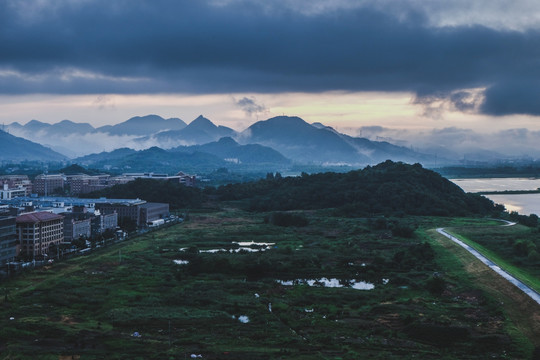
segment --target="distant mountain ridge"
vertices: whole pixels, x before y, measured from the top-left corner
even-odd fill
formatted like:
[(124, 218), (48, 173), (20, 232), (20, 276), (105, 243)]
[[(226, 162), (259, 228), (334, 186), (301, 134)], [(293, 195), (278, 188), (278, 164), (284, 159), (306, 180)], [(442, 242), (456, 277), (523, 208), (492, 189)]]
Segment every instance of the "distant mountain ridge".
[(31, 132), (45, 132), (49, 135), (59, 135), (82, 134), (97, 132), (108, 133), (112, 135), (128, 135), (141, 136), (171, 130), (179, 130), (185, 128), (187, 125), (182, 119), (176, 118), (165, 119), (157, 115), (148, 115), (144, 116), (137, 116), (115, 125), (108, 125), (95, 128), (90, 123), (78, 123), (68, 120), (63, 120), (57, 123), (51, 124), (41, 122), (37, 120), (31, 120), (27, 124), (22, 125), (16, 122), (7, 125), (8, 130), (21, 130)]
[(10, 134), (4, 131), (0, 131), (0, 160), (7, 161), (21, 161), (25, 160), (32, 161), (42, 161), (46, 162), (53, 161), (63, 161), (68, 159), (65, 156), (39, 144), (30, 141)]
[[(17, 123), (9, 124), (8, 128), (33, 140), (40, 140), (65, 153), (78, 149), (83, 145), (82, 141), (74, 144), (64, 144), (63, 141), (85, 140), (87, 147), (104, 148), (98, 142), (108, 142), (108, 146), (128, 147), (135, 150), (156, 147), (184, 152), (195, 152), (194, 148), (188, 149), (184, 147), (201, 146), (198, 150), (221, 158), (234, 159), (244, 163), (255, 163), (266, 159), (273, 163), (286, 163), (291, 161), (298, 164), (323, 165), (340, 165), (363, 166), (391, 159), (396, 161), (429, 163), (437, 161), (437, 157), (427, 154), (422, 154), (402, 146), (345, 135), (321, 123), (310, 124), (296, 116), (279, 116), (256, 122), (240, 133), (226, 126), (217, 126), (209, 119), (201, 115), (188, 124), (178, 118), (165, 119), (158, 115), (134, 116), (122, 123), (95, 128), (87, 123), (75, 123), (67, 119), (52, 125), (33, 120), (23, 126)], [(132, 155), (124, 152), (105, 151), (100, 155), (115, 160), (119, 156)], [(85, 163), (98, 161), (91, 158), (79, 157)], [(230, 140), (221, 141), (224, 137)]]
[(319, 123), (311, 125), (298, 117), (279, 116), (264, 121), (260, 121), (252, 125), (241, 134), (241, 139), (254, 143), (259, 143), (277, 149), (287, 157), (297, 161), (315, 163), (345, 163), (357, 165), (375, 164), (390, 159), (397, 161), (414, 162), (428, 162), (437, 160), (435, 156), (418, 153), (405, 147), (394, 145), (387, 142), (372, 141), (364, 138), (355, 138), (338, 132), (332, 128)]
[[(158, 143), (182, 143), (188, 145), (199, 145), (211, 142), (216, 141), (223, 137), (233, 137), (237, 134), (233, 129), (223, 126), (217, 126), (208, 119), (200, 115), (188, 125), (182, 129), (166, 131), (158, 133), (153, 137)], [(141, 139), (146, 141), (149, 137)]]
[(272, 148), (257, 144), (253, 144), (241, 145), (231, 138), (229, 137), (223, 137), (220, 140), (202, 145), (182, 146), (169, 150), (175, 152), (200, 152), (212, 154), (225, 160), (225, 161), (234, 162), (240, 164), (289, 164), (292, 162), (280, 153)]
[(89, 165), (96, 164), (102, 162), (117, 160), (137, 152), (135, 150), (127, 148), (120, 148), (109, 152), (103, 152), (95, 154), (91, 154), (81, 157), (75, 159), (76, 162), (83, 165)]
[(131, 118), (124, 122), (114, 125), (109, 125), (100, 127), (94, 130), (101, 132), (105, 132), (114, 135), (132, 135), (143, 136), (156, 133), (163, 131), (171, 131), (180, 130), (186, 127), (187, 125), (183, 120), (176, 118), (165, 119), (157, 115), (147, 115), (141, 117), (139, 116)]
[(182, 146), (167, 150), (155, 147), (139, 151), (126, 148), (118, 149), (111, 152), (104, 152), (97, 154), (93, 154), (74, 159), (76, 163), (99, 169), (111, 169), (125, 172), (132, 171), (160, 171), (170, 173), (172, 169), (181, 169), (185, 171), (209, 171), (221, 167), (242, 166), (246, 165), (258, 167), (264, 166), (272, 170), (291, 163), (291, 161), (273, 149), (258, 144), (240, 145), (231, 138), (223, 138), (218, 141), (202, 145)]
[[(116, 150), (110, 153), (104, 153), (89, 155), (85, 157), (76, 159), (73, 161), (98, 169), (104, 169), (122, 172), (149, 172), (147, 171), (168, 173), (175, 172), (180, 170), (190, 172), (210, 171), (227, 165), (226, 161), (218, 157), (211, 154), (200, 152), (172, 152), (156, 147), (152, 147), (148, 149), (137, 151), (129, 149), (122, 149), (120, 153)], [(109, 158), (108, 154), (113, 154)]]

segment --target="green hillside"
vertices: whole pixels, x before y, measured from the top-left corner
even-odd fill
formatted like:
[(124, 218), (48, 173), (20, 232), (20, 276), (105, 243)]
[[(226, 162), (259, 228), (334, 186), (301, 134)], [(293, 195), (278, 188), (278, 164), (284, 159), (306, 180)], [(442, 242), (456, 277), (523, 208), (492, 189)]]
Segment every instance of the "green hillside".
[(224, 200), (245, 200), (249, 209), (258, 211), (335, 208), (343, 215), (367, 216), (375, 214), (397, 215), (402, 214), (452, 216), (479, 215), (490, 215), (501, 212), (504, 208), (494, 205), (491, 200), (477, 195), (465, 193), (461, 188), (434, 172), (423, 168), (420, 164), (411, 165), (387, 161), (378, 165), (346, 173), (335, 173), (303, 174), (299, 177), (289, 177), (273, 176), (261, 181), (244, 184), (233, 184), (220, 187), (216, 192)]

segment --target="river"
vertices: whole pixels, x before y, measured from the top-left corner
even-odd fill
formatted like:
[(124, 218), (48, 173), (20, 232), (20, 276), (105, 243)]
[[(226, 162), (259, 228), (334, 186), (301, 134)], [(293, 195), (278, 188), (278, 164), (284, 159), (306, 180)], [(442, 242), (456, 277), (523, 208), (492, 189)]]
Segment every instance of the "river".
[[(449, 179), (467, 192), (495, 191), (516, 190), (535, 190), (540, 188), (540, 179), (534, 178), (473, 178), (471, 179)], [(500, 194), (496, 195), (484, 195), (497, 203), (504, 205), (508, 211), (516, 211), (524, 215), (535, 214), (540, 216), (540, 194)]]

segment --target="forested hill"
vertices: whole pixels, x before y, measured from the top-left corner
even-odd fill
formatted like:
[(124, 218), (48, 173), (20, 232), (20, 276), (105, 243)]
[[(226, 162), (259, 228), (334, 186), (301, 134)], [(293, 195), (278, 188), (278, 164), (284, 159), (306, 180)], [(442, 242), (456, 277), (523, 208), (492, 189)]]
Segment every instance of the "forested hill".
[(387, 161), (378, 165), (346, 173), (322, 173), (310, 175), (304, 173), (299, 177), (268, 176), (267, 179), (249, 183), (224, 185), (218, 188), (216, 192), (222, 200), (245, 200), (251, 210), (259, 211), (334, 208), (344, 215), (367, 216), (378, 214), (395, 215), (399, 214), (453, 216), (486, 215), (495, 215), (503, 211), (503, 206), (495, 206), (491, 200), (478, 195), (465, 193), (462, 189), (437, 173), (423, 168), (420, 164), (411, 165)]
[(484, 215), (497, 216), (505, 209), (501, 206), (495, 206), (492, 201), (479, 195), (466, 193), (456, 185), (437, 173), (423, 168), (418, 164), (412, 165), (387, 161), (378, 165), (346, 173), (321, 173), (296, 177), (267, 176), (266, 179), (252, 182), (226, 185), (215, 189), (188, 188), (178, 183), (147, 179), (139, 179), (124, 185), (117, 185), (85, 196), (92, 197), (129, 198), (139, 198), (154, 202), (168, 202), (172, 209), (200, 207), (205, 200), (206, 195), (212, 195), (212, 199), (229, 200), (242, 200), (246, 207), (254, 211), (299, 210), (334, 208), (340, 215), (353, 216), (394, 215), (423, 215), (456, 216)]

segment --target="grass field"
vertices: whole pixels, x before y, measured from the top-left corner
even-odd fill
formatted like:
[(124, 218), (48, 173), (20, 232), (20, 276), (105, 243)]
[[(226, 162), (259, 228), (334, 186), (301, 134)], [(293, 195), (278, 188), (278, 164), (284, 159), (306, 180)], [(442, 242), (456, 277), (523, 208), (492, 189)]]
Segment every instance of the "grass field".
[(436, 248), (439, 248), (439, 260), (456, 269), (461, 269), (462, 273), (454, 272), (461, 278), (470, 281), (483, 290), (486, 295), (496, 303), (505, 316), (505, 326), (507, 330), (527, 353), (532, 352), (535, 346), (540, 346), (540, 307), (533, 300), (495, 272), (491, 270), (462, 247), (432, 229), (428, 231), (429, 238), (436, 242)]
[[(439, 226), (493, 224), (491, 220), (434, 218), (389, 219), (419, 228), (413, 238), (397, 237), (377, 220), (334, 217), (325, 211), (302, 212), (310, 224), (303, 227), (283, 227), (264, 222), (264, 214), (248, 213), (232, 208), (191, 213), (190, 221), (96, 251), (90, 255), (57, 263), (53, 266), (25, 273), (1, 284), (9, 296), (0, 302), (0, 359), (57, 359), (61, 356), (81, 355), (81, 359), (183, 359), (199, 354), (208, 359), (411, 359), (442, 359), (529, 358), (534, 347), (525, 328), (513, 321), (499, 299), (480, 283), (459, 254), (424, 229)], [(277, 282), (321, 278), (335, 279), (342, 287), (311, 286), (301, 281), (292, 286)], [(358, 290), (349, 286), (355, 281), (363, 281), (374, 286), (372, 290)], [(237, 243), (254, 242), (250, 246)]]

